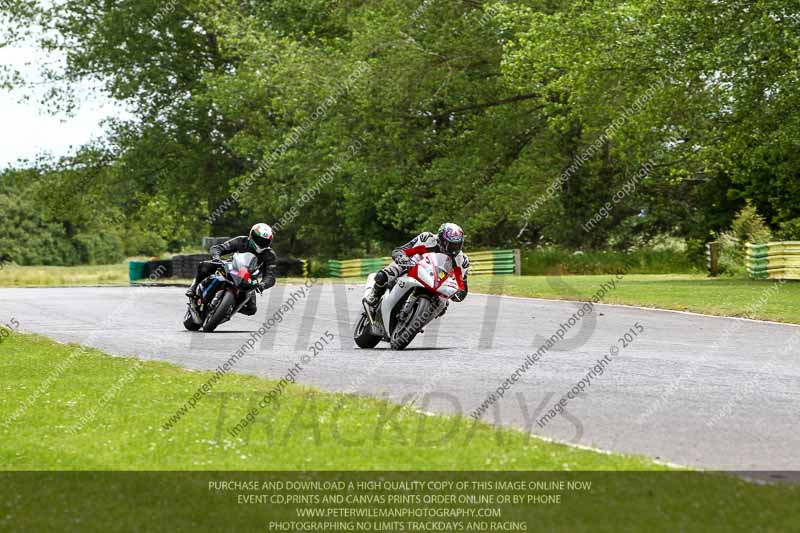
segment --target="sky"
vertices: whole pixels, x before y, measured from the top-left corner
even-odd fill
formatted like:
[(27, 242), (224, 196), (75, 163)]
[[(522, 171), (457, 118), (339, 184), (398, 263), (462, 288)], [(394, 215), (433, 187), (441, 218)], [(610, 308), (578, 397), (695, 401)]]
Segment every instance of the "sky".
[[(73, 153), (76, 148), (97, 137), (102, 137), (104, 130), (100, 123), (104, 119), (112, 116), (119, 117), (127, 116), (124, 110), (115, 102), (91, 91), (91, 86), (87, 84), (79, 88), (84, 97), (72, 117), (63, 115), (54, 116), (47, 113), (41, 105), (41, 96), (48, 87), (41, 84), (34, 90), (28, 88), (9, 91), (0, 89), (0, 170), (10, 165), (19, 166), (18, 159), (33, 159), (40, 153), (47, 152), (57, 157)], [(50, 63), (63, 59), (49, 54), (45, 54), (34, 45), (22, 45), (0, 49), (0, 64), (12, 66), (21, 72), (25, 80), (41, 82), (39, 72), (44, 61)], [(19, 102), (27, 94), (33, 96), (27, 102)]]

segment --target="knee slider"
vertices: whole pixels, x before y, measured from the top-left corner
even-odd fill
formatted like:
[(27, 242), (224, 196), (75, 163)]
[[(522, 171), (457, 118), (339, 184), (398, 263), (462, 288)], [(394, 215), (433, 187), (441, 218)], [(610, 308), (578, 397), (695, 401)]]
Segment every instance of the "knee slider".
[(383, 286), (384, 284), (385, 286), (388, 281), (388, 275), (382, 270), (377, 273), (375, 277), (375, 281), (376, 285)]

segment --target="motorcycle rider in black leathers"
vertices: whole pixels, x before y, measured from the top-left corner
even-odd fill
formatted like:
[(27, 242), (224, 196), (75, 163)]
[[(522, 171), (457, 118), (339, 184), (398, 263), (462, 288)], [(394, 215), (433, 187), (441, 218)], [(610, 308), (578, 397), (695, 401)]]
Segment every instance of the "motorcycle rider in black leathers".
[(464, 241), (464, 233), (461, 227), (452, 223), (446, 223), (441, 226), (436, 234), (429, 232), (424, 232), (408, 243), (395, 249), (392, 253), (393, 263), (377, 273), (375, 277), (375, 284), (371, 293), (363, 300), (367, 305), (374, 309), (389, 286), (391, 282), (407, 272), (414, 264), (412, 257), (417, 254), (432, 253), (441, 253), (450, 256), (453, 261), (455, 279), (463, 284), (464, 289), (459, 291), (451, 298), (455, 301), (460, 302), (464, 300), (468, 294), (467, 277), (469, 266), (469, 258), (462, 252)]
[[(193, 299), (199, 297), (205, 285), (205, 280), (215, 272), (218, 267), (221, 256), (236, 253), (253, 253), (259, 261), (259, 268), (261, 272), (261, 280), (257, 291), (262, 292), (274, 286), (276, 281), (274, 273), (271, 267), (276, 263), (277, 257), (271, 246), (273, 232), (270, 226), (266, 224), (260, 223), (253, 226), (248, 236), (241, 236), (233, 238), (221, 244), (214, 245), (209, 249), (213, 261), (204, 261), (198, 267), (198, 271), (195, 280), (186, 292), (186, 296)], [(240, 311), (244, 315), (251, 316), (257, 313), (256, 300), (253, 295)]]

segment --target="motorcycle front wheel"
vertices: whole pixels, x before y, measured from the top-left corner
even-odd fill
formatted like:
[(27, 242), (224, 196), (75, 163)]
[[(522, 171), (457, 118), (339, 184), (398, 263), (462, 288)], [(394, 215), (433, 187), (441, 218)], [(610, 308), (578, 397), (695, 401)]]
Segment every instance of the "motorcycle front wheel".
[(434, 304), (427, 298), (423, 298), (418, 299), (413, 310), (406, 317), (404, 321), (396, 326), (392, 334), (390, 343), (392, 350), (403, 350), (411, 343), (416, 336), (434, 316), (435, 308)]
[(187, 308), (186, 314), (183, 323), (184, 327), (189, 331), (197, 331), (201, 328), (201, 324), (197, 324), (193, 319), (192, 315), (191, 310)]
[(373, 349), (381, 341), (381, 337), (371, 333), (371, 325), (366, 313), (362, 313), (361, 317), (356, 326), (354, 333), (354, 341), (359, 348), (366, 349)]
[(236, 297), (231, 291), (226, 291), (218, 305), (210, 312), (203, 325), (203, 332), (213, 332), (223, 321), (231, 313), (236, 301)]

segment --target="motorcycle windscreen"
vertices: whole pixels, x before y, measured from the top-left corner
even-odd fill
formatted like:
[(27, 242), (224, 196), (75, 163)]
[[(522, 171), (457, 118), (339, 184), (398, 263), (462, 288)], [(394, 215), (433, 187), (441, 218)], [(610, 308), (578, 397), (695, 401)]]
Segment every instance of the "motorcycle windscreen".
[(258, 266), (258, 259), (254, 254), (248, 252), (248, 253), (235, 253), (232, 260), (232, 266), (234, 270), (239, 271), (243, 268), (250, 272), (252, 272), (256, 270)]
[[(256, 274), (258, 266), (258, 260), (256, 256), (250, 253), (238, 253), (233, 256), (229, 272), (234, 278), (243, 281), (251, 281), (252, 276)], [(237, 281), (237, 286), (241, 281)]]
[(427, 255), (434, 268), (433, 275), (435, 278), (435, 284), (430, 285), (440, 294), (446, 297), (452, 296), (459, 290), (458, 285), (452, 273), (454, 266), (453, 260), (448, 255), (439, 253), (432, 253)]

